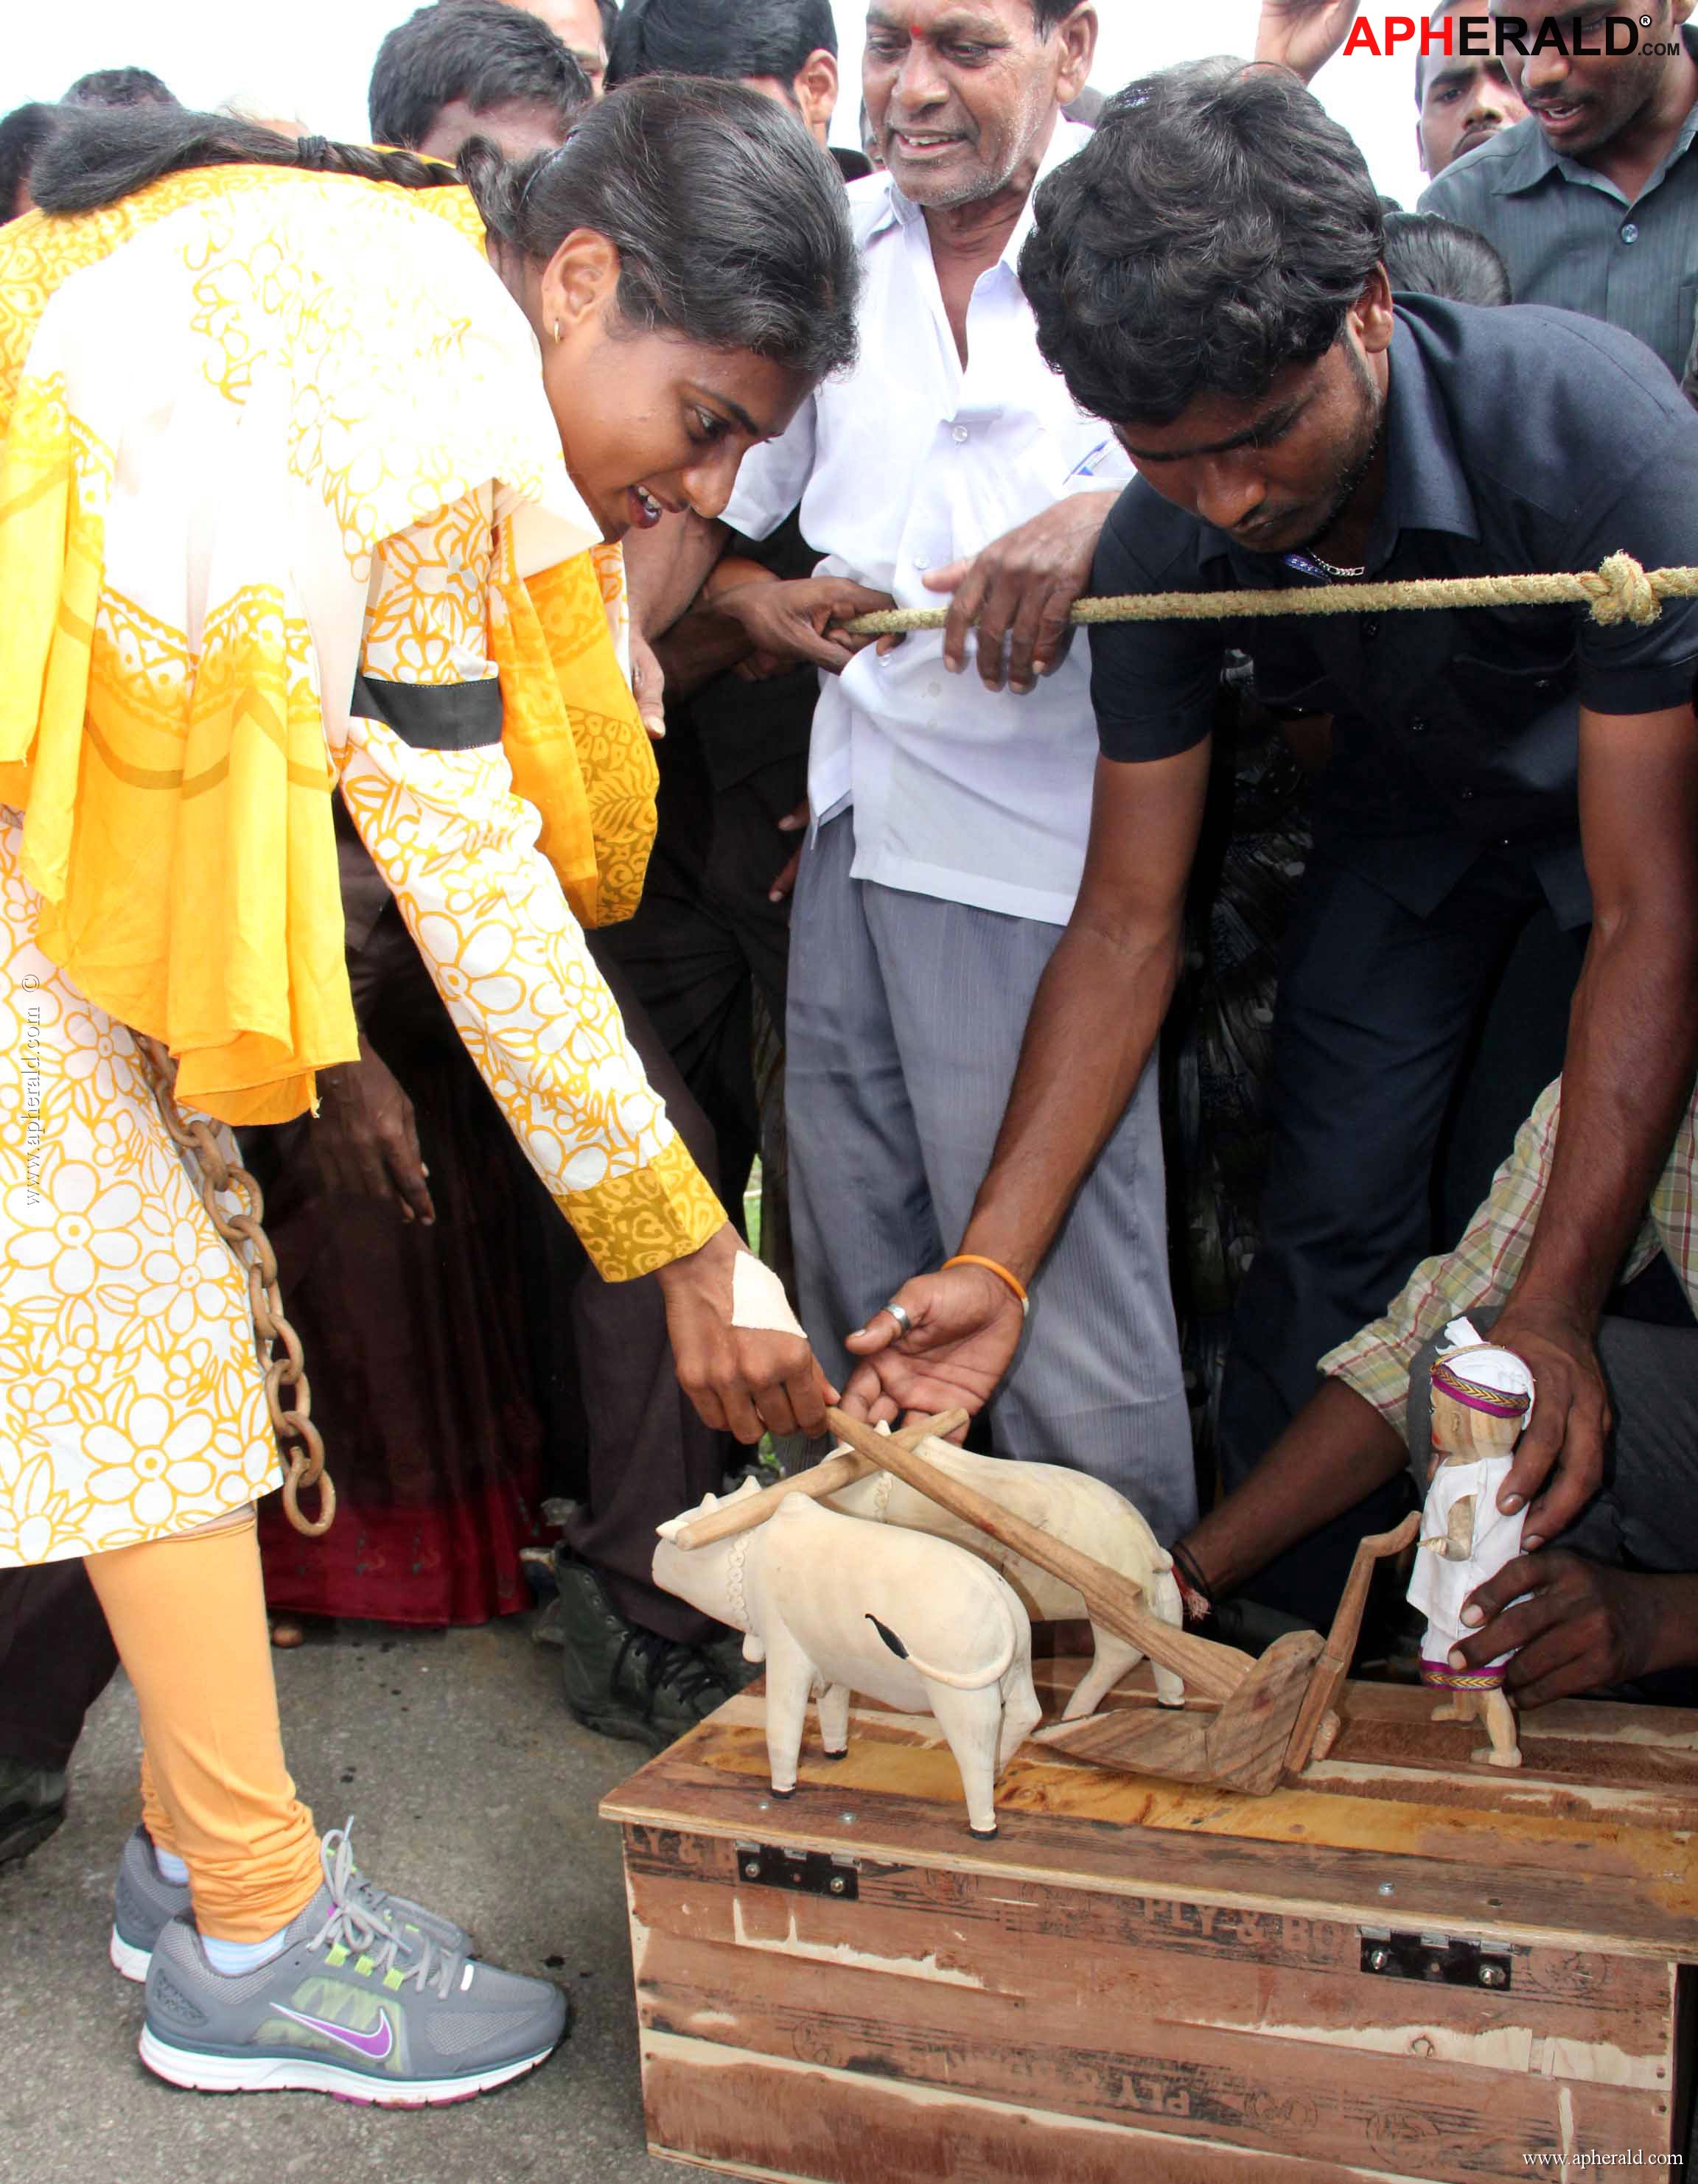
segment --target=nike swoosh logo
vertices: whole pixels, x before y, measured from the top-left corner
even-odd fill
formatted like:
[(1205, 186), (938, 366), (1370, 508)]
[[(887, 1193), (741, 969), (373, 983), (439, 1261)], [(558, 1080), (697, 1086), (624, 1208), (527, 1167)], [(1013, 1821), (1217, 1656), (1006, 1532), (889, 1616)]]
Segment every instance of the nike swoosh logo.
[(274, 2003), (275, 2013), (309, 2028), (377, 2063), (387, 2059), (394, 2047), (394, 2025), (386, 2012), (379, 2010), (381, 2032), (365, 2035), (337, 2024)]

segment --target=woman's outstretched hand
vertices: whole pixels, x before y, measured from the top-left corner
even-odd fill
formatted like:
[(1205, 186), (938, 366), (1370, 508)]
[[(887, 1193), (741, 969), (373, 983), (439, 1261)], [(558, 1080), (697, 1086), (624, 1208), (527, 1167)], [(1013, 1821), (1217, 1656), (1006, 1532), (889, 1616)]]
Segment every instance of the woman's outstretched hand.
[(731, 1432), (741, 1443), (756, 1444), (764, 1433), (817, 1435), (826, 1430), (825, 1407), (837, 1398), (802, 1334), (740, 1325), (734, 1321), (734, 1284), (737, 1258), (747, 1251), (729, 1223), (695, 1252), (659, 1270), (678, 1379), (708, 1426)]

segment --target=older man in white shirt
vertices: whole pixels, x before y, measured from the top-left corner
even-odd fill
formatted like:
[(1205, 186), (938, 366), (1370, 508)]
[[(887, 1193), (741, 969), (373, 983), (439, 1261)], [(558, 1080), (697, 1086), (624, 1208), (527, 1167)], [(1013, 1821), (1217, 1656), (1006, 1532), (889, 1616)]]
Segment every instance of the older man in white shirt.
[[(815, 719), (808, 786), (813, 820), (796, 889), (788, 1006), (788, 1105), (793, 1213), (802, 1315), (827, 1362), (841, 1329), (858, 1352), (908, 1327), (884, 1306), (905, 1280), (955, 1251), (995, 1148), (1036, 989), (1073, 905), (1086, 853), (1096, 747), (1085, 646), (1069, 649), (1066, 613), (1087, 582), (1098, 532), (1131, 470), (1106, 426), (1081, 415), (1042, 359), (1016, 270), (1035, 187), (1088, 138), (1060, 112), (1087, 80), (1098, 26), (1087, 0), (876, 0), (869, 14), (863, 87), (885, 169), (849, 192), (865, 277), (857, 369), (820, 388), (782, 438), (749, 454), (723, 521), (746, 538), (765, 538), (798, 506), (802, 534), (827, 557), (813, 581), (782, 584), (746, 562), (720, 564), (707, 593), (762, 655), (813, 657), (829, 669)], [(1195, 1509), (1192, 1451), (1167, 1273), (1164, 1180), (1154, 1073), (1148, 1072), (1035, 1283), (1021, 1354), (990, 1406), (1000, 1453), (1072, 1462), (1125, 1490), (1169, 1540)], [(838, 627), (872, 592), (922, 606), (953, 594), (950, 629), (859, 649)], [(1014, 1308), (1014, 1278), (985, 1263), (974, 1271)], [(969, 625), (978, 616), (976, 672), (969, 671)]]

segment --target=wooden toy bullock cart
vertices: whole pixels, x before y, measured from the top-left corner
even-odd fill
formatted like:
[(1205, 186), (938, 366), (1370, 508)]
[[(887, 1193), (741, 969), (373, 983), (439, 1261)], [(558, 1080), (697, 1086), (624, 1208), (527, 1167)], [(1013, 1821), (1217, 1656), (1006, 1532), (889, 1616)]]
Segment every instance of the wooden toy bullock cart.
[[(1348, 2179), (1475, 2184), (1538, 2174), (1575, 2183), (1604, 2165), (1653, 2170), (1685, 2148), (1698, 1921), (1698, 1714), (1577, 1701), (1526, 1717), (1522, 1769), (1509, 1776), (1472, 1762), (1472, 1728), (1432, 1723), (1430, 1692), (1343, 1681), (1354, 1633), (1349, 1600), (1331, 1641), (1289, 1641), (1274, 1669), (1168, 1630), (1146, 1649), (1177, 1639), (1191, 1694), (1183, 1716), (1157, 1708), (1147, 1665), (1057, 1742), (1029, 1741), (1002, 1777), (994, 1842), (964, 1834), (956, 1769), (934, 1721), (856, 1706), (846, 1758), (805, 1755), (796, 1797), (771, 1798), (760, 1693), (744, 1692), (605, 1801), (623, 1832), (650, 2142), (656, 2153), (781, 2184), (1341, 2184)], [(1054, 1719), (1084, 1663), (1039, 1663), (1040, 1692)], [(913, 1450), (874, 1441), (873, 1460), (913, 1478)], [(1271, 1785), (1225, 1786), (1243, 1758), (1264, 1774), (1273, 1748)]]

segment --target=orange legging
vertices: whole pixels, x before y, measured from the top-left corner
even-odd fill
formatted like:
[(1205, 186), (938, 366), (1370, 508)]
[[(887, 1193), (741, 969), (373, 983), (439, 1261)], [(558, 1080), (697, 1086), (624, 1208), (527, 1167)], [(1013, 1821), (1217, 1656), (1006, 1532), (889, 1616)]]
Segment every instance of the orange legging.
[(284, 1760), (253, 1512), (232, 1523), (90, 1557), (86, 1565), (126, 1669), (138, 1695), (145, 1752), (142, 1773), (142, 1818), (156, 1847), (180, 1855), (188, 1867), (195, 1918), (202, 1933), (232, 1942), (262, 1941), (288, 1925), (315, 1893), (321, 1876), (312, 1814), (299, 1801)]

